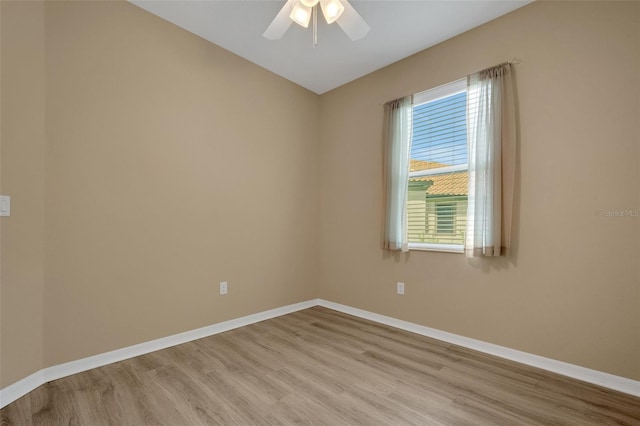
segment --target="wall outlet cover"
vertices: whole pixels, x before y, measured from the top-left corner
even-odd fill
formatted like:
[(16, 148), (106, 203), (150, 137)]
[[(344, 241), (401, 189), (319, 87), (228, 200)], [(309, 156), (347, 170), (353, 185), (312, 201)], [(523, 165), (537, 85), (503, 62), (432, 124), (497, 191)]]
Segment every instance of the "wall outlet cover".
[(0, 216), (10, 216), (10, 196), (0, 196)]

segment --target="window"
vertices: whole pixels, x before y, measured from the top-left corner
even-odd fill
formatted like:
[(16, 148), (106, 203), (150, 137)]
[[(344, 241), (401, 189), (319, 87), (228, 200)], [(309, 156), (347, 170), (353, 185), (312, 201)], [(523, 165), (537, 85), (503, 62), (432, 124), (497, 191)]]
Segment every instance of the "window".
[(409, 176), (407, 200), (407, 236), (410, 249), (425, 249), (462, 252), (464, 243), (466, 225), (468, 180), (467, 126), (466, 122), (467, 96), (466, 80), (464, 79), (414, 95), (412, 110), (412, 134), (410, 147)]
[(515, 112), (511, 63), (506, 62), (475, 73), (462, 80), (411, 96), (404, 96), (384, 104), (384, 161), (383, 166), (385, 206), (383, 248), (387, 250), (402, 250), (419, 249), (460, 252), (464, 251), (468, 257), (495, 256), (506, 255), (510, 247), (515, 185), (517, 124)]

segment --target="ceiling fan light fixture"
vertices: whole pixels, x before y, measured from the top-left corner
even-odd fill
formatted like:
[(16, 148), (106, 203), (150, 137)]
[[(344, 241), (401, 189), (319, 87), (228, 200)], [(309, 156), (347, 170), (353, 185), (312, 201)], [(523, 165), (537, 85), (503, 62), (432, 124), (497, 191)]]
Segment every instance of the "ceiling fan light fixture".
[[(314, 28), (313, 34), (314, 43), (314, 47), (317, 43), (317, 27), (318, 3), (319, 3), (326, 21), (330, 23), (336, 22), (349, 38), (353, 41), (362, 39), (369, 31), (370, 27), (353, 7), (348, 0), (286, 0), (285, 4), (262, 35), (269, 40), (276, 40), (281, 39), (290, 26), (294, 22), (303, 27), (308, 28), (313, 16)], [(313, 7), (306, 6), (313, 3)]]
[(311, 7), (308, 7), (303, 4), (302, 1), (296, 3), (291, 12), (290, 17), (294, 22), (300, 25), (305, 28), (308, 28), (311, 16), (311, 11), (312, 11)]
[(344, 11), (344, 5), (338, 0), (320, 0), (321, 8), (324, 16), (328, 24), (335, 22), (341, 16)]

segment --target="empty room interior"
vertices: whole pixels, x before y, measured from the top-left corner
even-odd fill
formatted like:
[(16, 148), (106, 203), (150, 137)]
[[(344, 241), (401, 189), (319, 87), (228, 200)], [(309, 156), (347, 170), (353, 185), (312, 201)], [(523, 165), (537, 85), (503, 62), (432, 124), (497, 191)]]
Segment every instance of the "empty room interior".
[(0, 1), (0, 186), (2, 216), (0, 220), (0, 425), (202, 424), (561, 425), (640, 425), (640, 1), (143, 1)]

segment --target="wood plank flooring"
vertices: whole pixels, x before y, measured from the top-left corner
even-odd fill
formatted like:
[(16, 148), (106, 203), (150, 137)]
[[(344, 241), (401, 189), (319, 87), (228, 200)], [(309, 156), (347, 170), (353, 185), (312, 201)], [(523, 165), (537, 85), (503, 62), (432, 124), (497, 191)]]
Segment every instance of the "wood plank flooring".
[(319, 307), (316, 307), (53, 381), (41, 387), (2, 409), (0, 425), (307, 425), (640, 425), (640, 399), (519, 364)]

